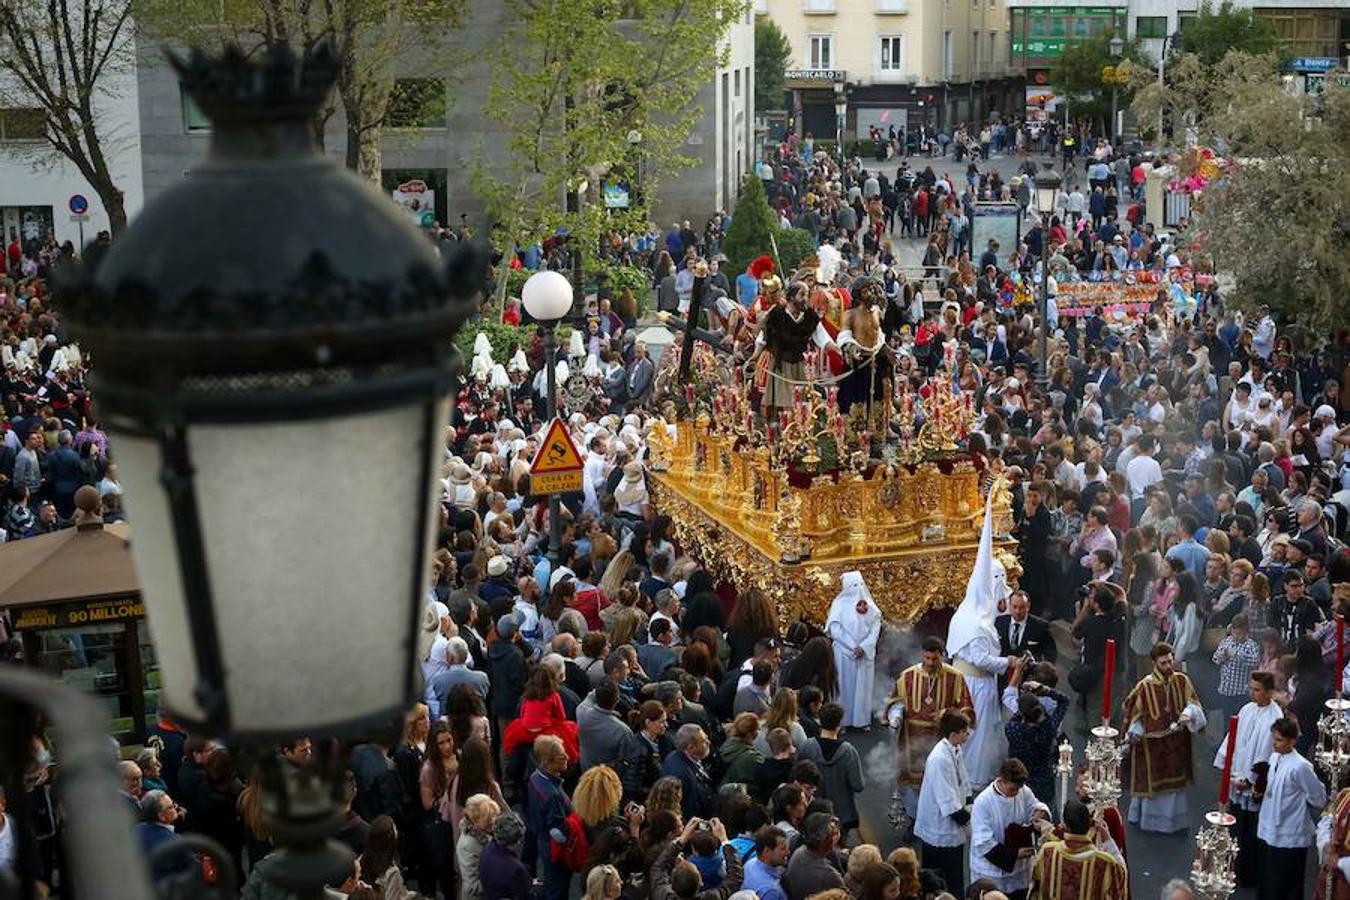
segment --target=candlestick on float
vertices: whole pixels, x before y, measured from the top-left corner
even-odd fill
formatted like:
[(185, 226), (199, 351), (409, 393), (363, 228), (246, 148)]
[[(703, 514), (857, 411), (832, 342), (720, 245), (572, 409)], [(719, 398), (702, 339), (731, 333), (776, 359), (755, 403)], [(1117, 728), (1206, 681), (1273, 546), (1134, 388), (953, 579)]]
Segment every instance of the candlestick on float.
[(1062, 822), (1063, 807), (1068, 796), (1069, 780), (1073, 770), (1073, 751), (1072, 746), (1066, 738), (1060, 744), (1058, 750), (1058, 760), (1054, 771), (1059, 777), (1058, 791), (1056, 795), (1057, 801), (1056, 820)]
[(1101, 714), (1103, 724), (1109, 724), (1111, 719), (1113, 681), (1115, 668), (1116, 644), (1115, 639), (1107, 639), (1106, 644), (1105, 675)]
[(1239, 717), (1235, 715), (1229, 717), (1225, 761), (1220, 782), (1218, 804), (1221, 811), (1227, 808), (1229, 800), (1231, 774), (1236, 742)]
[(1341, 700), (1343, 691), (1344, 651), (1344, 616), (1338, 613), (1335, 618), (1337, 635), (1336, 640), (1336, 666), (1334, 674), (1336, 681), (1336, 698)]

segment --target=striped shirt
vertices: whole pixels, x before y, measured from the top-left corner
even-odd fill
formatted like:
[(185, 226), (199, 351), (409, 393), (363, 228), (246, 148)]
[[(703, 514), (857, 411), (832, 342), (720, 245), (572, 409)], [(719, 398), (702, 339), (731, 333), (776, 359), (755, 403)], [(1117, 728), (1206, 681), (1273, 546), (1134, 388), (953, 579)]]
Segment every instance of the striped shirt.
[(1260, 662), (1260, 648), (1256, 641), (1249, 637), (1239, 640), (1230, 635), (1223, 638), (1217, 646), (1212, 658), (1214, 663), (1219, 666), (1219, 678), (1218, 694), (1229, 697), (1247, 694), (1251, 674)]

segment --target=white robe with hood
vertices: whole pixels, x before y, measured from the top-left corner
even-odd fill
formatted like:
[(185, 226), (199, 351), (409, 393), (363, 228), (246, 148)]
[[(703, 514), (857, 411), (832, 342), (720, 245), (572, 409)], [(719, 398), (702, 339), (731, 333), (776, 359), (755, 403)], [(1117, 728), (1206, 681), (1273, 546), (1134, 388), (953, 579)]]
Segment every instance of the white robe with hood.
[(990, 783), (1007, 755), (1007, 745), (997, 680), (1007, 669), (1007, 659), (999, 655), (1000, 645), (994, 622), (998, 601), (1007, 597), (1006, 571), (993, 555), (992, 538), (993, 526), (991, 489), (975, 565), (965, 596), (949, 624), (947, 651), (965, 678), (970, 691), (976, 719), (975, 727), (963, 749), (971, 783), (977, 791)]
[[(882, 619), (880, 611), (867, 588), (860, 571), (848, 571), (841, 578), (841, 592), (832, 603), (825, 629), (833, 644), (836, 667), (838, 673), (840, 702), (844, 709), (842, 727), (866, 727), (871, 724), (873, 687), (875, 675), (875, 660)], [(867, 603), (867, 611), (861, 614), (856, 610), (860, 601)], [(862, 648), (862, 656), (855, 656), (855, 648)]]

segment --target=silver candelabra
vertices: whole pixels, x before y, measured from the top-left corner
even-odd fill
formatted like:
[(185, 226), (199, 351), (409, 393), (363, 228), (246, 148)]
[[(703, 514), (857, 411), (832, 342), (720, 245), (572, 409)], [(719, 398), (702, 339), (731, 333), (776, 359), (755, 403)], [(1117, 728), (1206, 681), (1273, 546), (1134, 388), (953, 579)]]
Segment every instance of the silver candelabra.
[[(1325, 773), (1329, 781), (1330, 795), (1335, 798), (1350, 768), (1350, 720), (1347, 716), (1350, 711), (1350, 700), (1344, 699), (1338, 689), (1336, 697), (1325, 701), (1326, 712), (1321, 716), (1318, 725), (1318, 742), (1313, 752), (1313, 759), (1317, 767)], [(1334, 866), (1329, 869), (1324, 896), (1329, 897), (1333, 895), (1336, 870)]]
[(1350, 718), (1346, 718), (1350, 710), (1350, 701), (1339, 696), (1325, 702), (1326, 711), (1321, 717), (1318, 724), (1318, 742), (1313, 754), (1315, 764), (1328, 776), (1333, 792), (1338, 790), (1350, 768)]
[(1105, 721), (1100, 725), (1092, 729), (1086, 752), (1088, 764), (1084, 787), (1094, 819), (1101, 817), (1107, 808), (1115, 806), (1122, 792), (1120, 780), (1120, 767), (1125, 751), (1125, 746), (1119, 742), (1119, 731)]
[(1191, 878), (1196, 891), (1205, 900), (1227, 900), (1236, 888), (1235, 862), (1239, 847), (1230, 830), (1236, 820), (1232, 815), (1223, 810), (1215, 810), (1206, 814), (1206, 823), (1198, 832), (1196, 838), (1196, 855), (1191, 874)]

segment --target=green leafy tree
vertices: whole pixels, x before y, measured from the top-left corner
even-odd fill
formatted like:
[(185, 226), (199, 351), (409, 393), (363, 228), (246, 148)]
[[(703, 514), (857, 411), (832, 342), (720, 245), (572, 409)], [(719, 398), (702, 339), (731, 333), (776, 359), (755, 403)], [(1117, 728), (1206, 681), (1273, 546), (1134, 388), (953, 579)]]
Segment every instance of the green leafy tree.
[(0, 0), (0, 103), (11, 138), (22, 129), (35, 138), (31, 141), (8, 141), (0, 143), (7, 153), (16, 154), (40, 169), (61, 157), (75, 167), (91, 186), (108, 214), (112, 234), (119, 234), (127, 224), (123, 193), (113, 174), (110, 161), (118, 153), (119, 139), (100, 118), (99, 101), (109, 93), (108, 76), (129, 72), (134, 63), (130, 4), (125, 0)]
[(1055, 88), (1069, 98), (1070, 114), (1076, 119), (1094, 119), (1105, 132), (1110, 116), (1113, 87), (1119, 92), (1117, 100), (1122, 108), (1130, 101), (1130, 84), (1125, 76), (1132, 66), (1147, 66), (1147, 59), (1137, 42), (1124, 42), (1120, 58), (1112, 58), (1110, 51), (1111, 34), (1103, 34), (1093, 38), (1074, 42), (1067, 47), (1051, 70), (1050, 79)]
[(778, 251), (778, 260), (781, 265), (786, 278), (796, 271), (807, 258), (816, 254), (819, 248), (809, 232), (799, 228), (779, 228), (776, 233), (775, 241)]
[[(662, 175), (696, 162), (681, 150), (703, 111), (695, 101), (727, 56), (722, 42), (732, 24), (747, 11), (743, 0), (506, 0), (501, 11), (502, 28), (498, 44), (490, 49), (492, 73), (484, 115), (504, 138), (504, 150), (470, 172), (475, 190), (483, 197), (501, 242), (526, 246), (564, 228), (582, 257), (585, 271), (594, 271), (600, 236), (608, 230), (624, 231), (646, 227), (646, 199), (657, 194)], [(625, 210), (606, 209), (601, 201), (602, 184), (608, 176), (642, 171), (641, 200)]]
[[(381, 140), (391, 109), (398, 110), (410, 102), (396, 91), (399, 60), (419, 50), (444, 53), (444, 37), (462, 22), (466, 0), (206, 0), (132, 0), (139, 25), (158, 40), (213, 50), (228, 42), (250, 49), (283, 42), (304, 51), (323, 39), (331, 41), (342, 63), (335, 98), (320, 111), (314, 123), (316, 141), (323, 147), (325, 126), (340, 101), (346, 120), (345, 162), (349, 168), (378, 184), (382, 165)], [(446, 92), (442, 81), (436, 97), (424, 101), (429, 108), (438, 104), (444, 118)]]
[(785, 73), (791, 54), (791, 45), (786, 35), (776, 23), (767, 17), (759, 16), (755, 23), (755, 110), (778, 110), (784, 106)]
[(722, 249), (728, 259), (727, 266), (728, 278), (738, 274), (757, 256), (774, 253), (773, 240), (778, 229), (776, 218), (768, 204), (766, 194), (762, 182), (757, 178), (747, 178), (741, 190), (733, 212), (732, 221), (722, 244)]
[(1196, 16), (1188, 20), (1177, 36), (1172, 51), (1175, 55), (1197, 54), (1205, 65), (1213, 65), (1219, 62), (1229, 50), (1237, 50), (1253, 55), (1261, 55), (1276, 51), (1277, 37), (1272, 24), (1255, 15), (1251, 9), (1236, 7), (1228, 0), (1217, 6), (1207, 0), (1201, 6)]
[[(1284, 91), (1277, 57), (1229, 51), (1215, 65), (1207, 65), (1195, 54), (1183, 54), (1164, 88), (1140, 89), (1134, 106), (1142, 121), (1157, 117), (1160, 108), (1172, 120), (1183, 122), (1195, 145), (1214, 149), (1227, 163), (1221, 175), (1193, 198), (1188, 247), (1234, 279), (1235, 290), (1225, 296), (1230, 303), (1250, 309), (1264, 302), (1310, 330), (1342, 327), (1350, 318), (1350, 255), (1345, 252), (1350, 226), (1350, 90), (1331, 83), (1323, 97), (1291, 96)], [(1191, 151), (1175, 160), (1181, 176), (1195, 164), (1197, 152)]]

